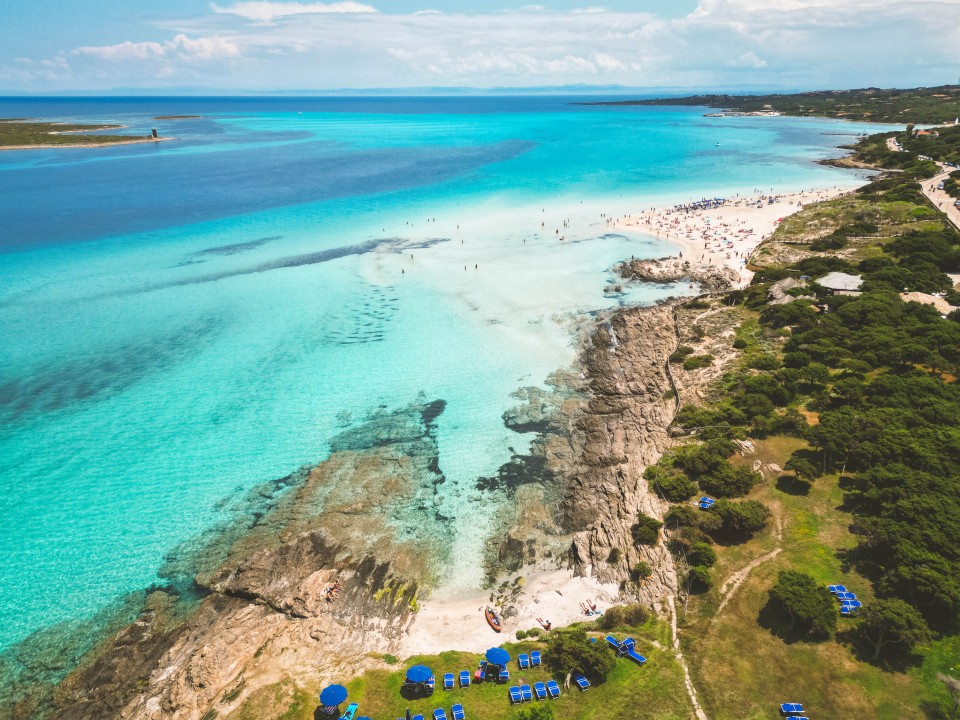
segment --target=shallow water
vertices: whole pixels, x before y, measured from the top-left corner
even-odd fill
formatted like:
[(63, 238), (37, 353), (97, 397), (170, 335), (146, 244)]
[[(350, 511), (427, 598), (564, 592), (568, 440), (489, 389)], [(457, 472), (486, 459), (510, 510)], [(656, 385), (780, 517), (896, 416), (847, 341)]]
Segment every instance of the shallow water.
[[(0, 100), (0, 115), (122, 122), (140, 134), (154, 126), (177, 141), (102, 149), (66, 149), (0, 153), (0, 586), (0, 649), (58, 622), (87, 618), (124, 595), (152, 584), (169, 551), (226, 518), (245, 489), (325, 458), (330, 438), (381, 408), (402, 408), (422, 396), (447, 401), (436, 427), (443, 473), (439, 507), (457, 529), (440, 573), (450, 587), (476, 587), (483, 581), (479, 557), (490, 517), (475, 485), (528, 440), (504, 428), (501, 418), (518, 386), (542, 384), (548, 373), (573, 361), (573, 328), (578, 317), (625, 302), (652, 303), (690, 287), (635, 286), (623, 297), (604, 296), (613, 263), (626, 257), (664, 255), (670, 247), (656, 239), (608, 234), (603, 218), (662, 203), (774, 188), (779, 191), (854, 183), (855, 175), (812, 163), (851, 137), (823, 133), (864, 132), (861, 125), (782, 118), (709, 119), (696, 109), (575, 107), (558, 98), (184, 100)], [(197, 120), (155, 121), (163, 113), (202, 114)]]

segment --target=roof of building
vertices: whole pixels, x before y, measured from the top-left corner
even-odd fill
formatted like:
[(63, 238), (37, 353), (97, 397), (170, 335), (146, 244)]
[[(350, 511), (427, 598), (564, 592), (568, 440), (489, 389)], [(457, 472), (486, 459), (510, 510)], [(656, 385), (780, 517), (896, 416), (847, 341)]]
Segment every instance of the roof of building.
[(839, 272), (832, 272), (816, 280), (816, 283), (823, 287), (831, 290), (844, 291), (858, 291), (863, 281), (861, 276), (857, 275), (851, 275)]

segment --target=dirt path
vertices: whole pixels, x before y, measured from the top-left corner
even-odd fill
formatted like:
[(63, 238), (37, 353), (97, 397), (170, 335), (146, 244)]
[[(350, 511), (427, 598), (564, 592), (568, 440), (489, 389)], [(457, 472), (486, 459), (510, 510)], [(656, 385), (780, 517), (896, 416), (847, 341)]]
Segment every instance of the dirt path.
[(684, 672), (684, 680), (687, 692), (691, 702), (697, 720), (709, 720), (702, 708), (698, 700), (697, 693), (692, 681), (689, 669), (681, 650), (677, 630), (677, 615), (674, 596), (670, 595), (666, 597), (670, 608), (672, 637), (676, 657)]
[(756, 558), (739, 571), (730, 576), (723, 584), (720, 591), (721, 597), (721, 602), (714, 616), (715, 617), (722, 611), (734, 593), (738, 588), (746, 579), (751, 571), (758, 566), (777, 556), (783, 550), (779, 547), (760, 557)]

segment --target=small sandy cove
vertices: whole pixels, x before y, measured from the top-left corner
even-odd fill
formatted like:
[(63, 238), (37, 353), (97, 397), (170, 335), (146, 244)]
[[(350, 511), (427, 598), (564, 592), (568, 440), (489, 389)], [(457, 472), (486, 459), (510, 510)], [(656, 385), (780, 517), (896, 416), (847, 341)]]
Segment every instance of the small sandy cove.
[(741, 288), (749, 283), (753, 274), (744, 267), (752, 251), (774, 231), (783, 218), (796, 212), (809, 203), (832, 199), (852, 192), (851, 188), (833, 188), (786, 194), (776, 194), (728, 199), (721, 202), (702, 201), (665, 208), (651, 208), (640, 213), (609, 221), (612, 228), (624, 231), (637, 231), (667, 239), (679, 245), (682, 257), (695, 265), (727, 265), (739, 274)]
[(527, 576), (521, 595), (511, 605), (517, 608), (517, 616), (504, 618), (504, 631), (498, 634), (487, 623), (484, 614), (485, 607), (491, 605), (488, 594), (457, 598), (432, 598), (420, 609), (413, 624), (401, 644), (401, 651), (404, 656), (419, 654), (437, 654), (449, 650), (481, 653), (505, 641), (515, 640), (515, 631), (541, 627), (538, 618), (548, 621), (555, 627), (566, 626), (575, 621), (588, 619), (580, 605), (590, 600), (601, 613), (612, 605), (619, 594), (617, 584), (603, 585), (593, 578), (573, 577), (570, 571), (559, 570)]

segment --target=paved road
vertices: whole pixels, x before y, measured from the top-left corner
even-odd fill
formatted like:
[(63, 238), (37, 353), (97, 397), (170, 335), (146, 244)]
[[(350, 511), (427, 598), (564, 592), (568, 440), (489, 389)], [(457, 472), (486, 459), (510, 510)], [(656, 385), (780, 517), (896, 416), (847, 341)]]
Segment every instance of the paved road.
[(933, 178), (922, 181), (922, 191), (935, 206), (946, 214), (951, 223), (960, 231), (960, 208), (955, 207), (954, 203), (957, 199), (950, 196), (944, 191), (937, 189), (937, 185), (946, 179), (955, 168), (950, 168), (938, 163), (940, 165), (942, 172)]

